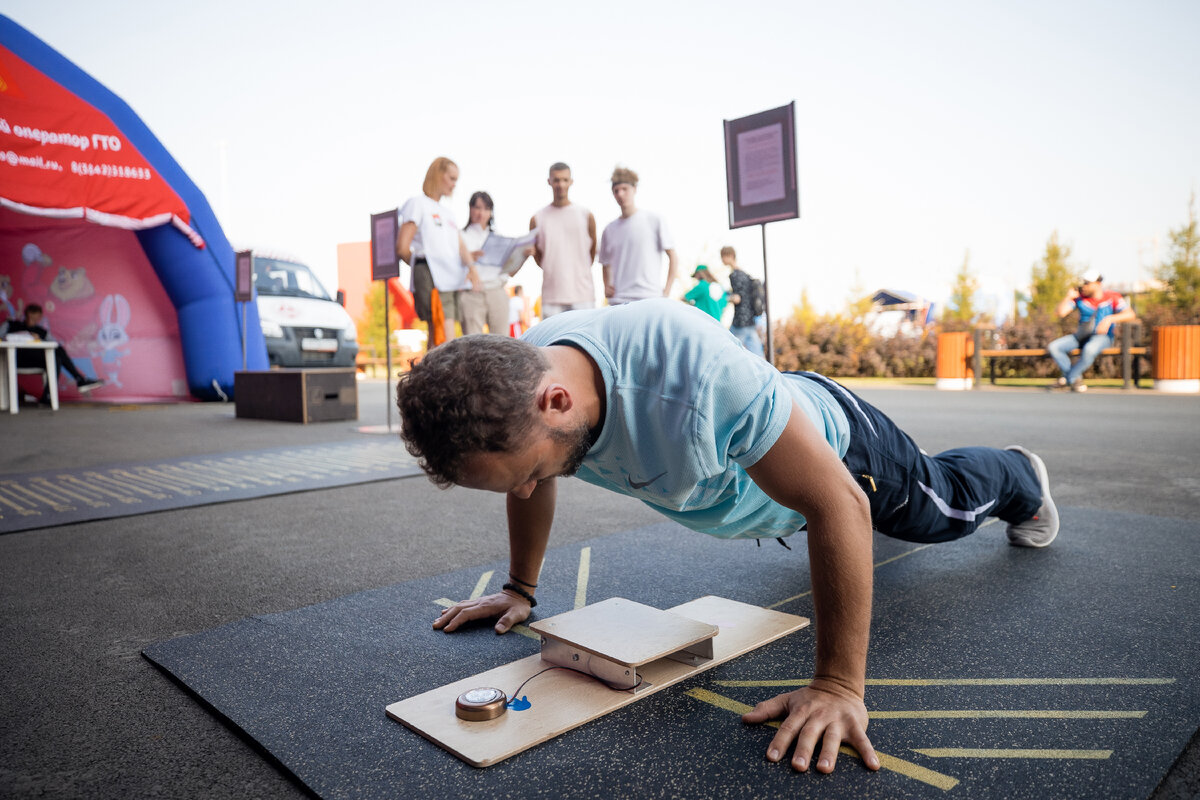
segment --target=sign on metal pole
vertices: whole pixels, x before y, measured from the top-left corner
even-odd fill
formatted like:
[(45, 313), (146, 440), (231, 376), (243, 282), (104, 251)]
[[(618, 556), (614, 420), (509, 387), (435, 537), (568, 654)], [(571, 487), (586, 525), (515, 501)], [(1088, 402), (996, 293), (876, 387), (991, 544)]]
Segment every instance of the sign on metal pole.
[(253, 253), (249, 250), (236, 252), (236, 261), (235, 302), (244, 302), (252, 301), (253, 273)]
[(796, 165), (795, 112), (793, 102), (784, 106), (737, 119), (724, 121), (729, 225), (731, 229), (753, 225), (762, 226), (764, 310), (766, 326), (765, 354), (769, 362), (774, 363), (773, 335), (771, 324), (767, 268), (766, 223), (799, 217), (799, 197)]
[(399, 217), (398, 209), (371, 215), (372, 281), (384, 280), (383, 298), (385, 329), (385, 361), (387, 396), (387, 430), (392, 431), (391, 413), (392, 403), (392, 362), (390, 342), (390, 294), (387, 281), (392, 278), (398, 278), (400, 261), (397, 251), (397, 240), (399, 228)]
[(799, 217), (799, 206), (793, 102), (785, 106), (724, 122), (729, 222), (730, 229)]
[(390, 278), (399, 277), (399, 259), (396, 249), (399, 221), (398, 208), (385, 212), (371, 215), (372, 280), (384, 280)]
[(243, 363), (242, 367), (243, 371), (247, 371), (247, 309), (246, 304), (252, 300), (253, 278), (253, 253), (249, 250), (237, 252), (235, 256), (235, 302), (242, 303), (242, 320), (241, 331)]

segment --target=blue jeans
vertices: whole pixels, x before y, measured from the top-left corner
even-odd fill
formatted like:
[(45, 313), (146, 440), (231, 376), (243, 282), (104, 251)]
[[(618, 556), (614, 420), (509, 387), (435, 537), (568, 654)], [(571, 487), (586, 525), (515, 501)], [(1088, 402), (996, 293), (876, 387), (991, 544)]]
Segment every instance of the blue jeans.
[(748, 351), (760, 357), (763, 357), (763, 345), (758, 333), (757, 327), (752, 326), (736, 326), (730, 328), (730, 332), (739, 340)]
[[(1082, 345), (1077, 337), (1072, 334), (1061, 337), (1049, 343), (1046, 348), (1070, 385), (1079, 381), (1081, 376), (1092, 364), (1103, 349), (1113, 346), (1114, 341), (1109, 333), (1090, 336)], [(1079, 359), (1072, 367), (1069, 352), (1077, 348), (1081, 351)]]
[(1011, 523), (1022, 523), (1036, 514), (1042, 502), (1040, 482), (1029, 460), (1021, 452), (987, 447), (954, 448), (933, 456), (925, 455), (912, 440), (883, 413), (832, 380), (811, 372), (794, 373), (819, 383), (831, 393), (845, 412), (850, 425), (850, 445), (842, 461), (868, 497), (874, 529), (891, 537), (918, 543), (945, 542), (971, 534), (990, 515)]

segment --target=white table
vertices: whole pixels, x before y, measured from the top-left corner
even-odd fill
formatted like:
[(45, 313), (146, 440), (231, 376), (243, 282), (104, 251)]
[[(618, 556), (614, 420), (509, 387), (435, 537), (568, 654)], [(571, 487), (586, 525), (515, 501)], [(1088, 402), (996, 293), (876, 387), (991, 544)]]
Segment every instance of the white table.
[(55, 352), (59, 343), (51, 341), (16, 341), (0, 340), (0, 357), (4, 362), (3, 369), (0, 369), (0, 411), (8, 410), (10, 414), (18, 414), (19, 400), (19, 388), (17, 384), (17, 351), (23, 349), (42, 350), (45, 356), (47, 381), (52, 409), (59, 410), (57, 375), (58, 371)]

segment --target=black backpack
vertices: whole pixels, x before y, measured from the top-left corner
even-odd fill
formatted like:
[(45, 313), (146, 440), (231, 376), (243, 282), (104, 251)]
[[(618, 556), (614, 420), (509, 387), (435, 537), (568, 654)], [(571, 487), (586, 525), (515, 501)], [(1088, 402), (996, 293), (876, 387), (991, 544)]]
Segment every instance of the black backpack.
[(758, 278), (751, 278), (751, 287), (749, 295), (749, 307), (754, 317), (757, 317), (763, 314), (765, 309), (765, 294), (763, 284)]

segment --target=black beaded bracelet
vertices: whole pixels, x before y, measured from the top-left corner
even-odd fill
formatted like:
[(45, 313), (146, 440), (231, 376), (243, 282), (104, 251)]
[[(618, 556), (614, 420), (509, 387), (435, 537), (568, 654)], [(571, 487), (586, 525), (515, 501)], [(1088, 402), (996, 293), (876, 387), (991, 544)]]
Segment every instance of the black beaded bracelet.
[(539, 586), (535, 583), (530, 583), (523, 580), (517, 577), (512, 573), (510, 571), (509, 576), (512, 581), (535, 589)]
[(534, 596), (525, 591), (513, 583), (505, 583), (502, 587), (502, 589), (511, 591), (527, 600), (532, 608), (537, 607), (537, 602)]

